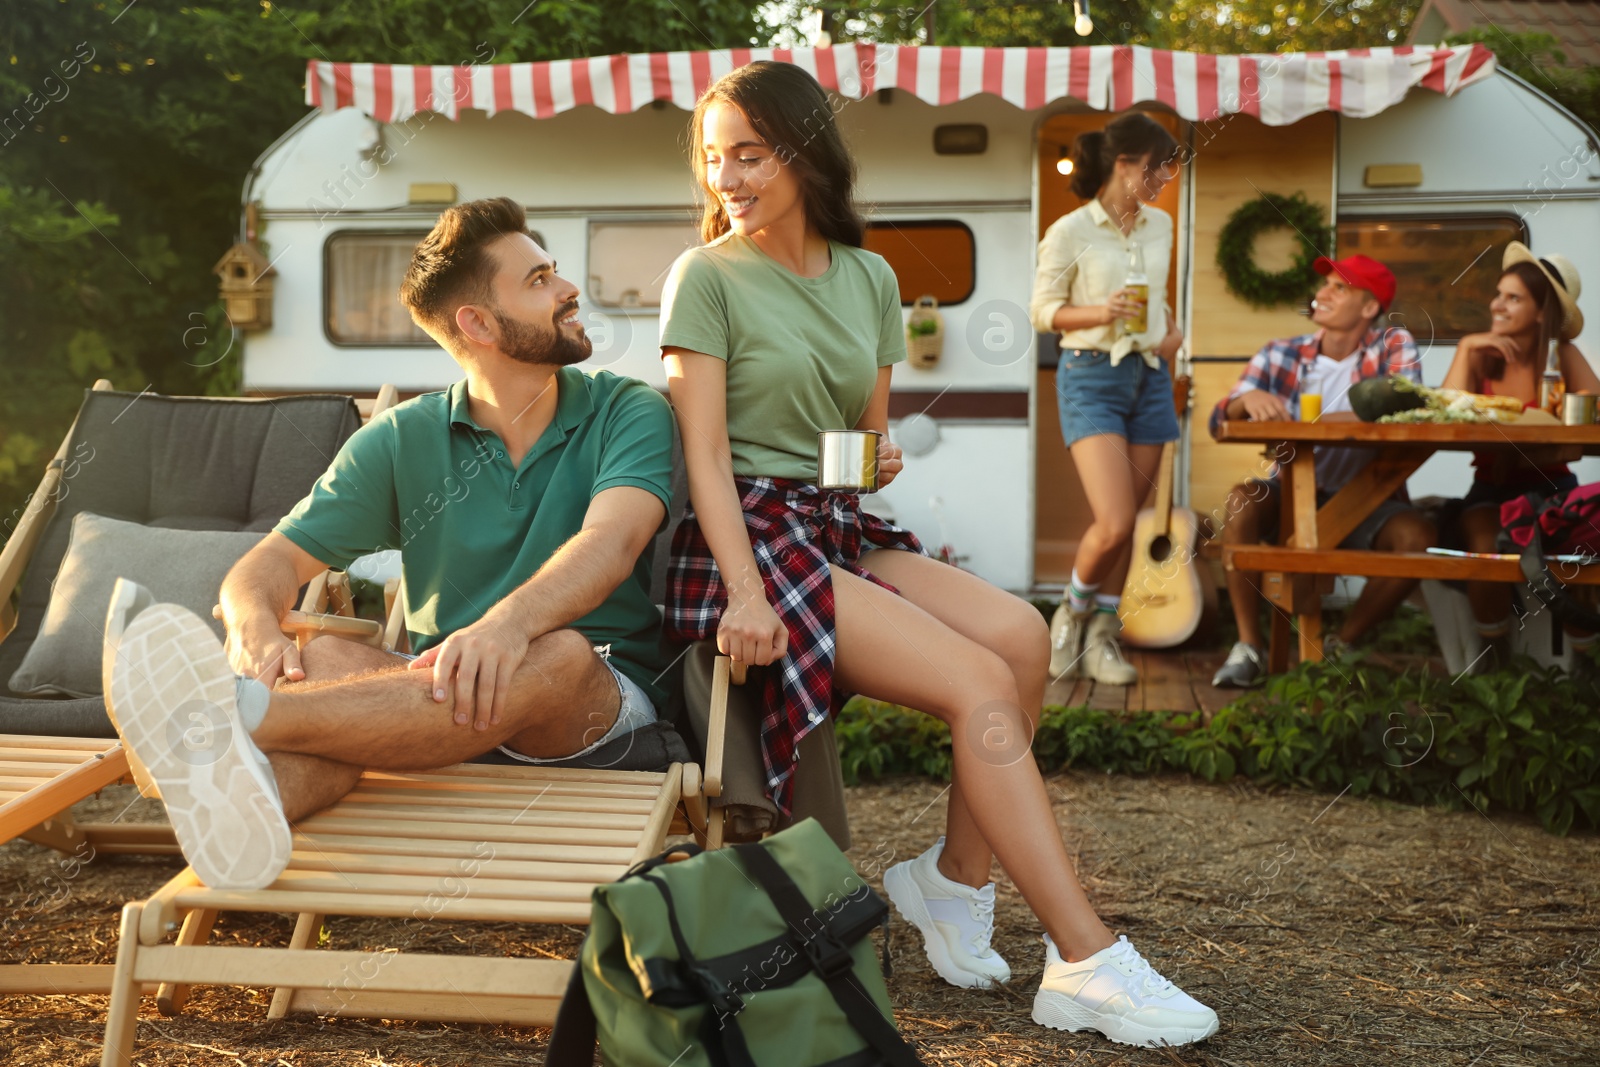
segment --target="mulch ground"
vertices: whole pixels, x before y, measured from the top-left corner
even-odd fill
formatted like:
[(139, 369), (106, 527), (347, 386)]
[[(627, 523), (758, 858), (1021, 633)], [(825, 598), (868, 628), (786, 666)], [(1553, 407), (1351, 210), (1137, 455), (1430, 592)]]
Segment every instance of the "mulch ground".
[[(1061, 826), (1088, 891), (1110, 926), (1127, 934), (1161, 970), (1221, 1015), (1222, 1031), (1206, 1043), (1175, 1051), (1130, 1050), (1090, 1035), (1040, 1029), (1028, 1017), (1044, 956), (1037, 925), (1013, 888), (1001, 882), (997, 944), (1017, 975), (1006, 989), (973, 993), (943, 986), (922, 956), (915, 930), (895, 920), (892, 994), (900, 1024), (928, 1062), (969, 1065), (1120, 1064), (1393, 1066), (1399, 1060), (1428, 1067), (1600, 1063), (1600, 837), (1551, 838), (1529, 820), (1405, 807), (1362, 799), (1189, 781), (1069, 773), (1048, 779)], [(155, 1067), (201, 1065), (386, 1067), (541, 1063), (547, 1030), (326, 1019), (263, 1020), (270, 991), (202, 988), (179, 1019), (162, 1019), (147, 999), (138, 1030), (137, 1063)], [(123, 901), (147, 894), (178, 868), (175, 860), (105, 857), (72, 872), (55, 853), (19, 841), (0, 848), (1, 962), (112, 962), (116, 947), (115, 915)], [(926, 848), (941, 831), (941, 784), (908, 779), (850, 790), (855, 865), (877, 886), (886, 866)], [(0, 1063), (8, 1065), (98, 1064), (106, 997), (0, 998)], [(571, 957), (581, 929), (438, 923), (410, 945), (428, 951)], [(224, 918), (216, 937), (241, 943), (287, 943), (289, 918)], [(393, 945), (397, 924), (375, 921), (335, 926), (335, 948)], [(125, 786), (90, 802), (99, 818), (115, 817), (134, 797)], [(151, 802), (140, 801), (127, 817), (159, 817)]]

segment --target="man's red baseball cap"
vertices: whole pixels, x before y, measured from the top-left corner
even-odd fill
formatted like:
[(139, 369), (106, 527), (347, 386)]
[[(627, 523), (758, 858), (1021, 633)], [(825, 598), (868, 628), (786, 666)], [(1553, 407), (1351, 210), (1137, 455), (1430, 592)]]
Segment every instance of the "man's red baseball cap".
[(1389, 308), (1396, 292), (1396, 280), (1390, 269), (1383, 264), (1365, 255), (1357, 254), (1338, 260), (1332, 260), (1327, 257), (1318, 257), (1314, 262), (1313, 267), (1319, 274), (1327, 276), (1335, 272), (1350, 286), (1371, 292), (1385, 310)]

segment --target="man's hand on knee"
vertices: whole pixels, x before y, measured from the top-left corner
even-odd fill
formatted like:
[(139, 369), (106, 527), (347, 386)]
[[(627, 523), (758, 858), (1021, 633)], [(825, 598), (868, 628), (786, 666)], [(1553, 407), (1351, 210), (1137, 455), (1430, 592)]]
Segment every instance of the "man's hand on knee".
[(512, 678), (526, 657), (531, 638), (519, 628), (491, 614), (473, 625), (457, 631), (413, 661), (409, 667), (414, 670), (433, 669), (433, 699), (440, 704), (454, 697), (453, 717), (456, 724), (482, 730), (501, 723)]

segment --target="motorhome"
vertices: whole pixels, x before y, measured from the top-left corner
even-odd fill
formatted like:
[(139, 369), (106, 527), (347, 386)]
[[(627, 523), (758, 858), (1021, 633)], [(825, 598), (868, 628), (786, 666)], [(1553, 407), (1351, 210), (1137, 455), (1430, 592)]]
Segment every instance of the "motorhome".
[[(1027, 315), (1036, 245), (1046, 226), (1078, 205), (1063, 174), (1074, 138), (1134, 106), (1165, 122), (1185, 146), (1184, 167), (1158, 203), (1178, 224), (1169, 285), (1184, 332), (1195, 397), (1177, 457), (1176, 497), (1203, 515), (1219, 506), (1229, 486), (1266, 462), (1249, 448), (1212, 442), (1205, 415), (1267, 339), (1309, 332), (1302, 308), (1255, 308), (1235, 294), (1217, 263), (1218, 234), (1239, 209), (1267, 193), (1304, 196), (1326, 219), (1328, 254), (1367, 253), (1393, 266), (1401, 291), (1389, 320), (1410, 329), (1424, 348), (1425, 380), (1439, 382), (1459, 336), (1485, 327), (1501, 249), (1512, 238), (1568, 256), (1591, 281), (1580, 300), (1591, 322), (1600, 322), (1600, 151), (1595, 132), (1535, 87), (1502, 70), (1483, 46), (1355, 50), (1347, 53), (1211, 56), (1126, 47), (992, 49), (844, 45), (817, 49), (737, 50), (512, 63), (485, 47), (456, 66), (414, 67), (311, 61), (306, 85), (312, 112), (265, 150), (246, 180), (240, 239), (272, 265), (271, 314), (240, 331), (245, 392), (367, 391), (392, 381), (406, 394), (441, 388), (460, 375), (453, 361), (412, 324), (395, 293), (413, 245), (448, 203), (506, 194), (526, 205), (532, 230), (579, 287), (595, 354), (589, 364), (666, 386), (657, 344), (659, 294), (668, 264), (697, 240), (698, 200), (686, 153), (687, 109), (718, 74), (758, 57), (799, 64), (825, 84), (857, 161), (873, 247), (895, 266), (907, 315), (921, 297), (936, 300), (944, 331), (935, 353), (895, 371), (891, 431), (908, 452), (906, 472), (871, 503), (971, 570), (1012, 591), (1061, 586), (1088, 513), (1060, 437), (1053, 394), (1054, 342), (1034, 334)], [(1412, 495), (1459, 495), (1471, 479), (1466, 456), (1441, 453), (1412, 478)], [(1262, 232), (1253, 250), (1265, 272), (1288, 267), (1302, 237), (1286, 227)]]

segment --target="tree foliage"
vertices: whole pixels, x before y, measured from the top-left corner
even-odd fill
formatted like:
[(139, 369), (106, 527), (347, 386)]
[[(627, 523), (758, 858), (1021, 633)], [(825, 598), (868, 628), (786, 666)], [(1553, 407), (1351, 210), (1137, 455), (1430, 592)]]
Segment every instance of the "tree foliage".
[(1163, 10), (1160, 25), (1148, 43), (1176, 50), (1222, 53), (1265, 53), (1318, 51), (1403, 44), (1421, 5), (1421, 0), (1206, 0), (1175, 0)]
[(121, 388), (179, 392), (235, 392), (239, 384), (237, 360), (216, 357), (231, 349), (210, 268), (238, 234), (242, 183), (258, 155), (305, 113), (303, 81), (309, 58), (410, 63), (504, 62), (663, 49), (696, 49), (762, 43), (770, 31), (743, 0), (388, 0), (200, 1), (183, 6), (155, 0), (5, 0), (0, 25), (0, 521), (3, 540), (80, 402), (82, 390), (103, 376)]
[(1600, 67), (1571, 67), (1556, 38), (1546, 33), (1533, 32), (1509, 34), (1496, 27), (1482, 27), (1452, 36), (1447, 41), (1452, 44), (1482, 43), (1495, 53), (1498, 64), (1551, 96), (1575, 113), (1593, 129), (1600, 130)]

